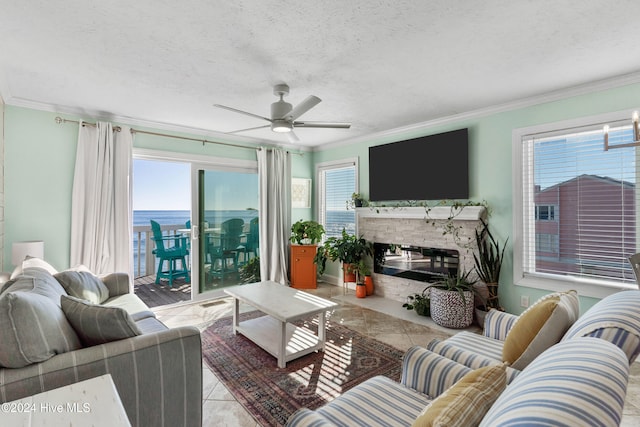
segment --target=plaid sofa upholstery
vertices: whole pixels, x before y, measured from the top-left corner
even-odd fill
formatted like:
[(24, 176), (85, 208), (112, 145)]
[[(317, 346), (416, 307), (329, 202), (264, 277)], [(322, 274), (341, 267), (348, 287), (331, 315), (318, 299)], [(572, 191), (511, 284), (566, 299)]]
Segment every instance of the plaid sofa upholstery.
[(134, 426), (202, 426), (202, 359), (200, 333), (196, 327), (184, 327), (169, 329), (161, 323), (140, 299), (129, 291), (129, 279), (127, 274), (117, 273), (101, 278), (109, 290), (110, 297), (103, 305), (122, 307), (128, 311), (143, 334), (138, 336), (57, 354), (47, 360), (18, 368), (0, 368), (0, 403), (8, 402), (109, 373), (112, 377), (130, 422)]

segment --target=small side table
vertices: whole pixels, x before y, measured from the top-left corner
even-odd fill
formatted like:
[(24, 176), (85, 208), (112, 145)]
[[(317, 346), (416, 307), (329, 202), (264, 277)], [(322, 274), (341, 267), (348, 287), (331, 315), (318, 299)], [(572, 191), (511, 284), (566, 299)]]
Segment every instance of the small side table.
[(23, 426), (34, 427), (84, 425), (111, 427), (127, 427), (131, 426), (110, 374), (100, 376), (14, 401), (0, 404), (0, 425)]

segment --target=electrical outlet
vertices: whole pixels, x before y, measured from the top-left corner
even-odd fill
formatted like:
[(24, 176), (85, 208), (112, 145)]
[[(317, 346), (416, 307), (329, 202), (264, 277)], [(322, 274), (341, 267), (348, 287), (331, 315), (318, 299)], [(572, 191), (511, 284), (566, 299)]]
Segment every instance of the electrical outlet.
[(529, 307), (529, 296), (521, 296), (521, 300), (520, 305), (525, 308)]

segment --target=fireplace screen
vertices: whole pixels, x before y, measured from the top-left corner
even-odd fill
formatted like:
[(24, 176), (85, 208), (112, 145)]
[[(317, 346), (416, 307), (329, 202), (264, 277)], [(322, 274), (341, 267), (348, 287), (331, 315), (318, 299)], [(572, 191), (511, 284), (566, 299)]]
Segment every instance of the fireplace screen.
[(457, 250), (423, 247), (399, 244), (374, 243), (374, 272), (380, 274), (427, 282), (434, 282), (450, 275), (458, 275), (459, 254)]

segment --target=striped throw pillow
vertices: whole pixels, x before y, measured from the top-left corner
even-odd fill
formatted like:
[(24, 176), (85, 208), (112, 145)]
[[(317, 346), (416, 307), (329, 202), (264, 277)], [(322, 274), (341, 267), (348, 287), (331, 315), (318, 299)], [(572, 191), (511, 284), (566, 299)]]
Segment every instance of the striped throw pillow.
[[(44, 361), (56, 355), (81, 348), (79, 339), (60, 308), (49, 296), (38, 293), (18, 290), (6, 292), (0, 299), (0, 366), (10, 368), (19, 368), (32, 364)], [(17, 283), (18, 286), (31, 281), (32, 287), (37, 288), (38, 280), (34, 278), (21, 277)]]
[(99, 304), (105, 301), (109, 298), (109, 291), (105, 284), (96, 276), (88, 271), (81, 271), (67, 270), (54, 275), (55, 278), (62, 286), (69, 295), (86, 300), (95, 304)]
[(62, 310), (85, 346), (90, 346), (102, 344), (109, 342), (141, 335), (142, 333), (127, 311), (121, 308), (96, 305), (81, 299), (65, 295), (64, 294), (61, 298)]
[(478, 425), (491, 406), (505, 389), (506, 385), (506, 364), (488, 366), (472, 371), (466, 375), (452, 387), (429, 404), (413, 423), (413, 427), (447, 426), (452, 427), (470, 427)]
[(81, 343), (62, 311), (60, 305), (60, 296), (65, 294), (64, 289), (47, 270), (36, 267), (28, 267), (23, 270), (22, 274), (14, 278), (9, 286), (5, 288), (0, 298), (0, 366), (11, 368), (18, 368), (47, 360), (57, 354), (63, 353), (81, 348)]

